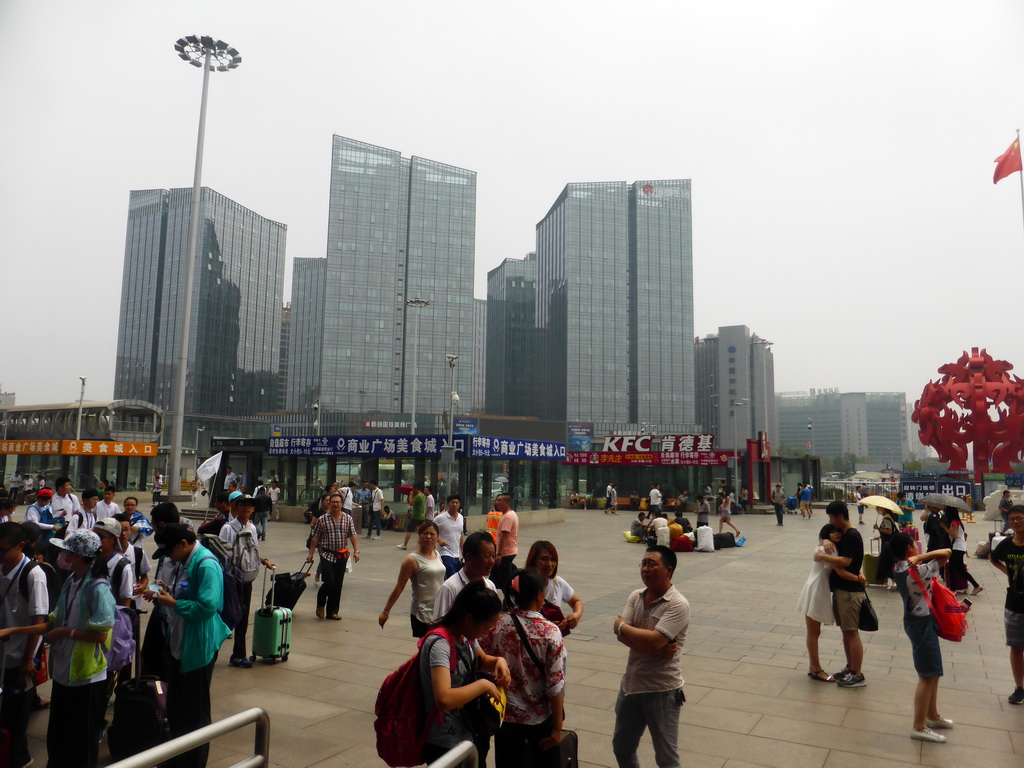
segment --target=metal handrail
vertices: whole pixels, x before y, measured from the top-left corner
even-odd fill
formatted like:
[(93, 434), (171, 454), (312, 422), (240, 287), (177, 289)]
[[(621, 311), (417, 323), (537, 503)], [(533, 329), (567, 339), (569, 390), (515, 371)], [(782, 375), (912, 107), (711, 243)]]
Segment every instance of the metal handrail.
[(468, 740), (461, 742), (435, 761), (429, 764), (426, 768), (453, 768), (458, 765), (464, 768), (478, 768), (479, 755), (476, 747), (474, 743)]
[[(234, 764), (231, 768), (266, 768), (269, 764), (269, 733), (270, 723), (268, 713), (260, 708), (251, 708), (208, 725), (110, 765), (109, 768), (154, 768), (165, 761), (208, 743), (218, 737), (255, 723), (255, 734), (254, 755)], [(476, 768), (475, 761), (471, 768)]]

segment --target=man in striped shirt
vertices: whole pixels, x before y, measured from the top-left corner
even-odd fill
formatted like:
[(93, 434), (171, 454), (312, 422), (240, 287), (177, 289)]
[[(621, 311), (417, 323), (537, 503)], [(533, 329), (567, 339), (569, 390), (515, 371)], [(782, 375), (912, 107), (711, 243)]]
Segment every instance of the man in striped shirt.
[(311, 536), (307, 562), (312, 563), (315, 551), (319, 550), (321, 559), (320, 569), (322, 584), (318, 592), (316, 614), (321, 619), (341, 620), (340, 601), (347, 559), (352, 556), (357, 563), (360, 558), (358, 547), (358, 535), (354, 520), (343, 508), (342, 494), (334, 493), (329, 498), (329, 513), (320, 516)]

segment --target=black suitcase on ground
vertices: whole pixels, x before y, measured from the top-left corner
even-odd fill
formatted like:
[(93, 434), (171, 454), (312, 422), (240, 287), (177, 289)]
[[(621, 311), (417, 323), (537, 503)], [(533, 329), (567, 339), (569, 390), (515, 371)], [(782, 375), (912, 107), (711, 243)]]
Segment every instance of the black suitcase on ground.
[(303, 570), (297, 572), (274, 575), (274, 585), (265, 598), (265, 606), (270, 607), (273, 600), (273, 605), (294, 610), (297, 603), (306, 588), (306, 580), (310, 576), (311, 563), (306, 563)]
[[(167, 717), (167, 685), (155, 676), (141, 676), (141, 642), (136, 642), (135, 677), (120, 683), (116, 687), (112, 722), (107, 731), (107, 738), (110, 755), (115, 761), (124, 759), (162, 743), (169, 738), (169, 725)], [(138, 635), (138, 615), (133, 612), (135, 628)]]
[(563, 730), (559, 745), (545, 752), (542, 765), (535, 768), (578, 768), (578, 738), (576, 732), (569, 730)]
[(736, 547), (734, 534), (730, 532), (722, 532), (724, 533), (714, 534), (714, 545), (716, 550)]

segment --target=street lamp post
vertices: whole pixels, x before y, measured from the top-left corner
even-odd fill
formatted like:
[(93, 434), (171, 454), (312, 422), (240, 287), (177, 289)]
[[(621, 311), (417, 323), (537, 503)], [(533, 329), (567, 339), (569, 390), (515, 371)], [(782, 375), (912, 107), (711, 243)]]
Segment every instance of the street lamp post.
[[(748, 398), (742, 398), (731, 403), (733, 407), (732, 414), (734, 426), (734, 472), (735, 474), (734, 483), (740, 484), (740, 476), (738, 460), (739, 435), (738, 420), (738, 413), (737, 409), (740, 407), (748, 406), (750, 402)], [(740, 498), (741, 488), (736, 488), (737, 498)]]
[(320, 408), (321, 408), (319, 395), (312, 405), (313, 417), (313, 422), (312, 424), (315, 436), (319, 437), (320, 435), (321, 424), (320, 419)]
[[(414, 318), (413, 341), (413, 360), (411, 406), (411, 415), (410, 434), (415, 434), (416, 428), (416, 410), (418, 359), (419, 323), (420, 317), (420, 313), (417, 311), (413, 313)], [(407, 299), (405, 303), (408, 308), (416, 310), (424, 309), (428, 306), (430, 302), (419, 298)]]
[[(77, 412), (76, 435), (76, 441), (80, 447), (81, 439), (81, 430), (83, 407), (85, 389), (87, 377), (79, 377), (81, 382), (80, 395)], [(74, 462), (75, 464), (75, 470), (73, 474), (75, 486), (77, 486), (79, 481), (80, 457), (76, 453)]]
[(448, 441), (449, 450), (447, 466), (447, 496), (455, 492), (452, 481), (453, 475), (453, 467), (456, 460), (454, 454), (454, 416), (456, 407), (460, 400), (455, 388), (455, 382), (456, 366), (459, 355), (446, 354), (446, 358), (450, 367), (451, 375)]
[(810, 450), (809, 455), (814, 455), (814, 441), (813, 422), (813, 418), (808, 417), (807, 422), (808, 422), (807, 427), (810, 433)]
[(177, 40), (174, 47), (180, 58), (194, 66), (203, 68), (203, 81), (191, 204), (189, 230), (185, 256), (180, 336), (178, 342), (178, 363), (174, 381), (173, 414), (170, 453), (170, 487), (178, 491), (181, 471), (181, 457), (190, 332), (193, 281), (198, 235), (202, 171), (209, 77), (211, 71), (225, 72), (237, 68), (242, 60), (238, 51), (224, 42), (208, 36), (191, 35)]

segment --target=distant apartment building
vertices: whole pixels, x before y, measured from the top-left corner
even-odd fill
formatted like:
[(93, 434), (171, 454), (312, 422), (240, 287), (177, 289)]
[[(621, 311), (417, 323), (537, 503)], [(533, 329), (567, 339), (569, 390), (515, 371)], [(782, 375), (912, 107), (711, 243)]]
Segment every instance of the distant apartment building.
[(524, 259), (506, 259), (497, 267), (488, 272), (486, 309), (487, 313), (487, 351), (486, 412), (493, 415), (514, 416), (536, 416), (540, 408), (539, 398), (535, 394), (539, 389), (538, 384), (531, 372), (535, 370), (538, 336), (535, 327), (537, 264), (536, 254), (531, 252)]
[[(323, 413), (409, 413), (415, 389), (417, 412), (439, 414), (449, 409), (450, 371), (445, 354), (460, 355), (455, 388), (460, 391), (460, 412), (474, 409), (468, 370), (473, 356), (476, 172), (418, 157), (404, 158), (399, 152), (335, 135), (332, 150), (327, 253), (318, 285), (309, 271), (303, 279), (307, 290), (293, 293), (292, 357), (302, 357), (289, 365), (288, 404), (291, 410), (307, 410), (318, 398)], [(408, 303), (416, 298), (430, 303), (424, 306)], [(300, 283), (298, 270), (292, 284)]]
[(880, 466), (900, 467), (909, 454), (907, 408), (905, 393), (891, 392), (865, 392), (841, 393), (834, 389), (779, 393), (777, 398), (780, 438), (782, 444), (799, 452), (810, 452), (823, 457), (833, 457), (852, 453)]
[[(186, 416), (249, 417), (259, 412), (275, 410), (278, 403), (282, 304), (287, 226), (259, 215), (211, 189), (201, 190), (199, 237), (195, 254), (186, 254), (192, 195), (191, 188), (138, 190), (130, 192), (113, 394), (116, 399), (140, 399), (170, 410), (183, 322), (190, 323), (185, 409)], [(182, 318), (184, 273), (187, 258), (195, 258), (190, 318)]]
[[(543, 377), (543, 395), (535, 406), (536, 415), (547, 420), (592, 422), (596, 434), (642, 430), (665, 434), (695, 430), (691, 192), (689, 179), (659, 181), (568, 183), (536, 228), (537, 279), (535, 321), (538, 337), (530, 369)], [(537, 379), (524, 371), (520, 386), (537, 389)]]
[(752, 333), (746, 326), (727, 326), (696, 341), (695, 348), (697, 420), (705, 430), (715, 434), (717, 447), (745, 449), (746, 439), (757, 437), (759, 432), (766, 432), (770, 445), (776, 445), (780, 437), (774, 387), (774, 363), (769, 342)]

